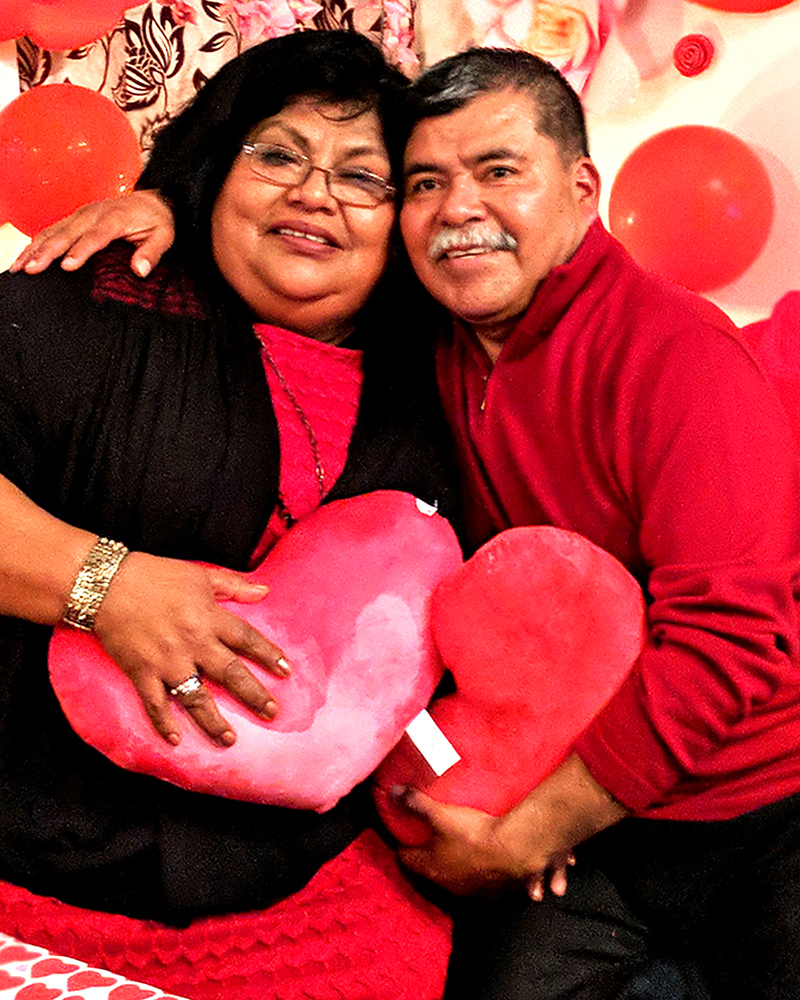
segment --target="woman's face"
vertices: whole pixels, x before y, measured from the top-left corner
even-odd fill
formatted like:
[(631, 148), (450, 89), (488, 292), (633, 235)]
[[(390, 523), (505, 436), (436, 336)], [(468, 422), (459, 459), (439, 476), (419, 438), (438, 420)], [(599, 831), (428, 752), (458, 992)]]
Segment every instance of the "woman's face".
[[(367, 208), (339, 204), (328, 192), (326, 177), (320, 170), (313, 170), (303, 184), (287, 188), (265, 181), (251, 169), (246, 154), (239, 153), (214, 204), (211, 221), (212, 253), (223, 276), (260, 319), (322, 340), (337, 341), (350, 332), (353, 317), (369, 296), (386, 264), (395, 211), (392, 200)], [(370, 111), (348, 120), (340, 107), (304, 97), (263, 122), (249, 135), (250, 141), (275, 143), (305, 155), (317, 166), (328, 168), (343, 166), (364, 168), (389, 180), (390, 166), (377, 115)]]

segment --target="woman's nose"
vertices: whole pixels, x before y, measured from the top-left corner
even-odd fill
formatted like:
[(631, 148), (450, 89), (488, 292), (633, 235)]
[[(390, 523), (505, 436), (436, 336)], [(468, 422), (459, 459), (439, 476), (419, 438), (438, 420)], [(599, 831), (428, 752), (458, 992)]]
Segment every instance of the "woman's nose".
[(311, 207), (330, 208), (335, 208), (337, 203), (329, 191), (329, 172), (324, 168), (312, 164), (305, 179), (287, 190), (290, 199), (296, 199)]

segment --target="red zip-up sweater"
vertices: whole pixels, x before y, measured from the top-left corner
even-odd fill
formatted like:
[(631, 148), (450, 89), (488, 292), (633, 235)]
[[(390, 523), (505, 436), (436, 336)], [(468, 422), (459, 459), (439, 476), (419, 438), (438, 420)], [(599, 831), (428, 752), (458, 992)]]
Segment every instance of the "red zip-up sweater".
[(797, 596), (800, 592), (800, 468), (788, 422), (762, 372), (729, 320), (708, 302), (641, 270), (597, 221), (571, 260), (548, 274), (493, 367), (474, 335), (460, 324), (440, 343), (437, 362), (440, 392), (457, 441), (468, 529), (476, 546), (503, 528), (547, 523), (582, 534), (617, 557), (640, 580), (649, 601), (647, 645), (624, 686), (580, 738), (575, 748), (598, 781), (635, 814), (676, 819), (725, 819), (800, 790), (800, 661)]

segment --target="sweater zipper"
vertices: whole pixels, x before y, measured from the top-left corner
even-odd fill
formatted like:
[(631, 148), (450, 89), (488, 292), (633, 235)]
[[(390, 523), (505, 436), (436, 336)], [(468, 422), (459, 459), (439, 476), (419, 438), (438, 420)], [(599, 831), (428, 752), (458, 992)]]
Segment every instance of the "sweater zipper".
[(482, 375), (483, 383), (484, 383), (483, 396), (479, 408), (481, 413), (485, 411), (488, 391), (488, 384), (490, 373)]

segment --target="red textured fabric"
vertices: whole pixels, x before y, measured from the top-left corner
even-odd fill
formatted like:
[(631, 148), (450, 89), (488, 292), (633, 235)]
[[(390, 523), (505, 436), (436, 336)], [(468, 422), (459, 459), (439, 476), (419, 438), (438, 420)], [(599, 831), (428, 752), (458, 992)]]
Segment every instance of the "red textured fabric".
[(203, 319), (205, 313), (191, 282), (183, 272), (163, 264), (156, 266), (146, 282), (137, 276), (129, 268), (131, 249), (128, 245), (115, 245), (94, 259), (95, 275), (92, 295), (96, 301), (117, 301), (147, 309), (153, 309), (167, 315), (186, 316)]
[(82, 909), (0, 881), (0, 930), (23, 941), (195, 1000), (435, 1000), (442, 995), (450, 946), (450, 919), (417, 894), (401, 873), (391, 851), (372, 830), (366, 832), (340, 855), (324, 866), (302, 891), (264, 911), (198, 919), (185, 929)]
[(800, 443), (800, 291), (792, 291), (783, 296), (776, 305), (770, 318), (744, 327), (742, 332), (766, 370), (792, 423), (796, 438)]
[(541, 283), (528, 310), (506, 340), (494, 367), (471, 331), (459, 326), (441, 342), (438, 355), (439, 382), (447, 419), (453, 429), (465, 489), (463, 517), (474, 544), (512, 525), (547, 524), (578, 532), (616, 557), (643, 583), (648, 595), (648, 641), (632, 674), (577, 742), (576, 750), (599, 782), (633, 812), (659, 819), (724, 820), (800, 791), (800, 687), (797, 668), (800, 624), (800, 467), (790, 428), (763, 373), (728, 318), (708, 302), (641, 270), (597, 221), (569, 262), (554, 268)]
[[(319, 507), (320, 494), (312, 445), (295, 403), (300, 407), (313, 433), (321, 462), (325, 496), (330, 491), (343, 470), (358, 411), (362, 382), (362, 352), (321, 342), (296, 333), (266, 324), (255, 324), (254, 331), (263, 345), (262, 358), (278, 425), (280, 441), (280, 497), (295, 522)], [(258, 565), (268, 550), (287, 529), (286, 522), (276, 513), (272, 517), (251, 561), (252, 566)]]

